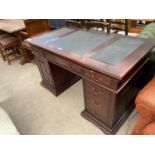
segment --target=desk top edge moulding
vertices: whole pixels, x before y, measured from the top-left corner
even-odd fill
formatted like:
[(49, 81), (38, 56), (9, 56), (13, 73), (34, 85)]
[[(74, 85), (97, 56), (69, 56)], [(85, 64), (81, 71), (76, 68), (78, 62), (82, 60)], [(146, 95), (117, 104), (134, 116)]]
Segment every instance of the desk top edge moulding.
[[(77, 62), (81, 64), (82, 63), (88, 67), (93, 68), (99, 72), (104, 73), (117, 79), (123, 79), (125, 75), (129, 72), (132, 67), (138, 63), (142, 57), (148, 53), (146, 51), (150, 50), (154, 47), (155, 43), (154, 39), (147, 39), (135, 37), (131, 37), (114, 34), (108, 35), (103, 32), (87, 32), (83, 30), (80, 30), (68, 28), (62, 28), (51, 32), (36, 36), (27, 40), (29, 43), (54, 53), (55, 54), (60, 55)], [(106, 71), (108, 68), (108, 72)]]
[(115, 34), (108, 35), (103, 32), (85, 31), (86, 30), (76, 29), (62, 28), (56, 30), (38, 35), (38, 36), (27, 39), (27, 40), (32, 46), (33, 52), (42, 78), (41, 85), (47, 89), (56, 96), (60, 94), (81, 78), (83, 82), (84, 100), (85, 108), (81, 114), (85, 118), (101, 129), (105, 134), (115, 134), (134, 108), (134, 99), (138, 92), (150, 79), (146, 77), (147, 73), (147, 67), (149, 59), (149, 54), (151, 50), (155, 45), (155, 41), (150, 39), (145, 39), (141, 38), (124, 36)]

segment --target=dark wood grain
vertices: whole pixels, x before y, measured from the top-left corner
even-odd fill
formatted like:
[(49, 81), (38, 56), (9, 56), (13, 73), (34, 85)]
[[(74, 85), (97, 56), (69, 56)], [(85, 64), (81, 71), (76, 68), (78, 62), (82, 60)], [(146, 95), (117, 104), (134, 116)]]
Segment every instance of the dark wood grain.
[[(136, 40), (145, 40), (144, 44), (138, 48), (135, 52), (125, 59), (120, 63), (117, 65), (110, 65), (106, 63), (100, 62), (90, 58), (91, 57), (90, 56), (95, 52), (91, 53), (96, 47), (93, 49), (92, 49), (86, 53), (89, 57), (84, 57), (82, 60), (81, 57), (77, 55), (78, 56), (73, 55), (72, 52), (63, 50), (60, 51), (59, 49), (51, 45), (49, 46), (42, 44), (42, 45), (36, 41), (35, 37), (30, 40), (29, 41), (33, 43), (36, 46), (45, 49), (50, 53), (52, 53), (65, 58), (76, 62), (77, 63), (85, 65), (85, 66), (95, 70), (102, 73), (113, 77), (120, 80), (121, 79), (135, 66), (137, 62), (141, 59), (147, 54), (149, 50), (151, 50), (154, 46), (155, 41), (150, 39), (146, 39), (134, 37), (129, 37)], [(116, 37), (121, 35), (114, 35)], [(103, 48), (107, 45), (103, 46), (100, 47)], [(48, 35), (51, 33), (52, 35), (52, 32), (49, 32)], [(100, 49), (99, 47), (98, 51)], [(79, 30), (82, 31), (84, 30)], [(46, 37), (45, 35), (44, 37)]]
[[(73, 54), (70, 50), (60, 50), (52, 45), (52, 43), (48, 44), (41, 43), (37, 41), (39, 37), (43, 39), (47, 36), (45, 34), (28, 40), (28, 41), (32, 46), (38, 65), (42, 78), (42, 85), (50, 90), (56, 96), (66, 89), (74, 83), (81, 77), (83, 80), (84, 98), (85, 108), (83, 112), (82, 111), (82, 116), (92, 122), (96, 125), (107, 134), (115, 134), (119, 128), (127, 118), (133, 109), (134, 107), (134, 100), (137, 93), (146, 83), (150, 79), (146, 76), (147, 74), (147, 66), (149, 59), (149, 54), (150, 50), (154, 47), (155, 41), (146, 39), (137, 38), (129, 37), (136, 40), (143, 40), (144, 42), (141, 46), (136, 49), (133, 53), (128, 56), (121, 62), (119, 64), (113, 65), (108, 64), (94, 60), (90, 57), (95, 53), (98, 53), (100, 49), (110, 46), (117, 40), (124, 37), (119, 35), (113, 35), (112, 39), (98, 46), (93, 48), (81, 57), (77, 54)], [(55, 39), (60, 39), (71, 34), (71, 33), (60, 37), (60, 36)], [(46, 34), (48, 35), (52, 35), (52, 31)], [(79, 30), (76, 30), (75, 33)]]

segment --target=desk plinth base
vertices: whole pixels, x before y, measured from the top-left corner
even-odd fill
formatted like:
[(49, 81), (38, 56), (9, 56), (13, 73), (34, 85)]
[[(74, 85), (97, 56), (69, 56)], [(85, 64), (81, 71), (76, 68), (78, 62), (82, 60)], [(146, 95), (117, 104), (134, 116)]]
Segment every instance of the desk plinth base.
[(111, 128), (105, 125), (104, 123), (97, 119), (91, 114), (87, 111), (85, 110), (81, 112), (81, 115), (86, 119), (91, 122), (99, 128), (106, 134), (110, 135), (114, 135), (118, 130), (120, 127), (125, 121), (133, 110), (134, 108), (134, 104), (132, 104), (128, 109), (122, 116), (116, 124), (115, 122), (115, 125)]

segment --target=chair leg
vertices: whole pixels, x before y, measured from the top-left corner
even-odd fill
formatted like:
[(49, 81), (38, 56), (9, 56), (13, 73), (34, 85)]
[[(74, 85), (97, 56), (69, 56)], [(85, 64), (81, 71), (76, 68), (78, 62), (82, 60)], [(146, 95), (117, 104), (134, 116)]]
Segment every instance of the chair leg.
[(110, 34), (110, 28), (111, 27), (107, 26), (107, 34)]
[(17, 52), (15, 53), (21, 56), (20, 46), (18, 45), (14, 47), (14, 51)]
[(7, 53), (7, 50), (4, 50), (5, 56), (6, 59), (9, 65), (11, 65), (11, 63), (9, 57)]
[(125, 35), (128, 35), (128, 19), (125, 19)]
[(1, 56), (2, 54), (2, 58), (5, 62), (5, 57), (2, 50), (0, 50)]

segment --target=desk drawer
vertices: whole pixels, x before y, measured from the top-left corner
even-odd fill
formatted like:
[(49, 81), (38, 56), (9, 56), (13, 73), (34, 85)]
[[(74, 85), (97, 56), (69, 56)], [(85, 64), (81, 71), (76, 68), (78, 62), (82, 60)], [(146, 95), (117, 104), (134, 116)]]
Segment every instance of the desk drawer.
[(86, 98), (86, 107), (87, 111), (97, 118), (101, 119), (100, 120), (105, 122), (108, 118), (108, 105), (104, 99), (105, 98), (99, 98), (95, 97), (88, 93), (85, 94)]
[(109, 87), (112, 88), (116, 89), (117, 88), (117, 84), (116, 80), (115, 80), (112, 78), (105, 75), (92, 70), (86, 69), (84, 71), (84, 76), (85, 74), (86, 78), (94, 81)]
[(71, 70), (77, 73), (82, 74), (82, 67), (80, 65), (70, 62), (69, 61), (69, 66), (70, 70)]
[(55, 58), (55, 62), (58, 64), (60, 64), (60, 65), (68, 68), (69, 66), (68, 60), (67, 62), (66, 60), (56, 56)]
[(101, 97), (106, 94), (107, 94), (107, 95), (103, 97), (106, 97), (107, 99), (108, 93), (107, 90), (91, 82), (85, 82), (85, 87), (87, 88), (86, 91), (87, 92), (92, 95), (94, 96)]
[(82, 74), (82, 67), (79, 65), (72, 62), (66, 60), (59, 57), (55, 57), (55, 62), (65, 67), (71, 71), (76, 72), (74, 73)]
[(107, 119), (108, 121), (109, 109), (108, 111), (109, 107), (109, 104), (110, 94), (107, 90), (92, 83), (84, 80), (83, 83), (84, 81), (84, 93), (86, 109), (87, 111), (97, 118), (106, 123)]

